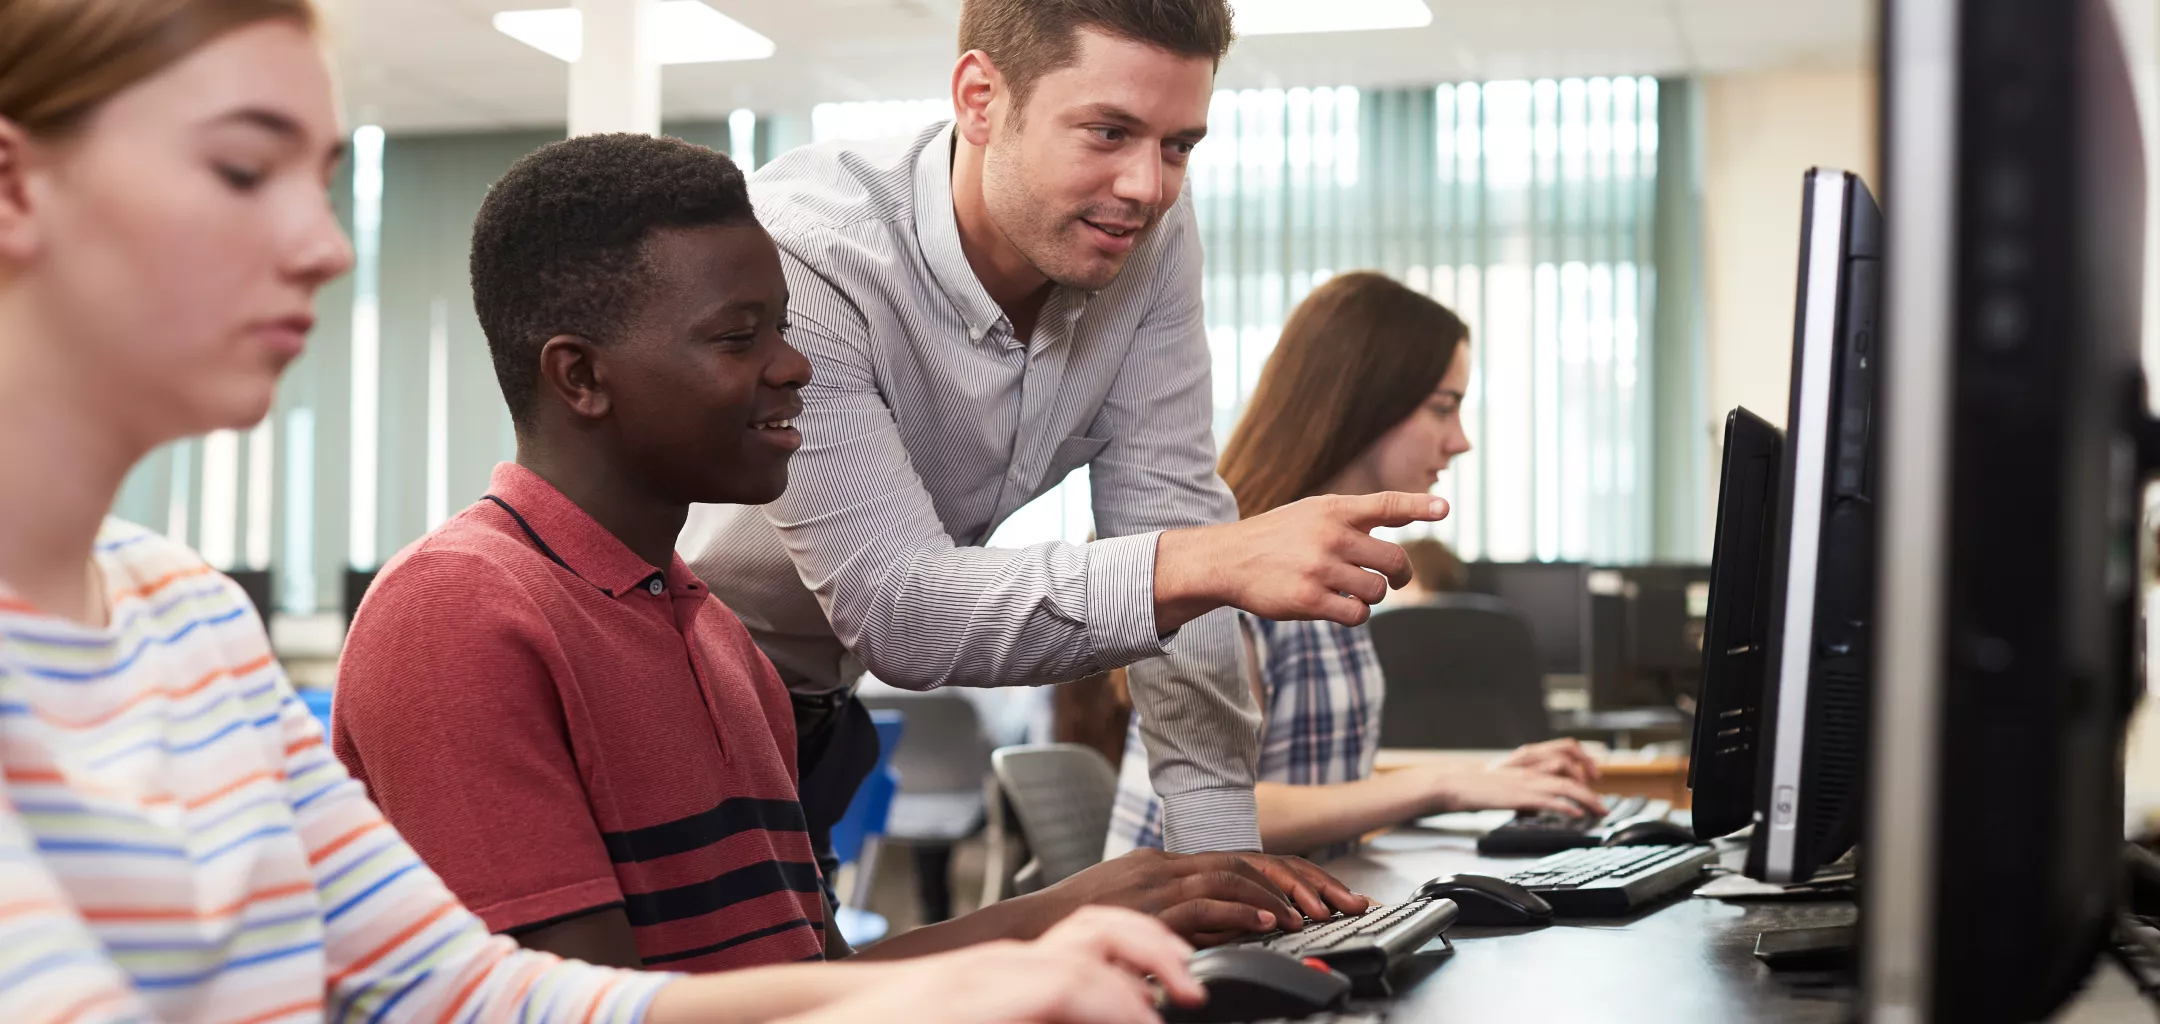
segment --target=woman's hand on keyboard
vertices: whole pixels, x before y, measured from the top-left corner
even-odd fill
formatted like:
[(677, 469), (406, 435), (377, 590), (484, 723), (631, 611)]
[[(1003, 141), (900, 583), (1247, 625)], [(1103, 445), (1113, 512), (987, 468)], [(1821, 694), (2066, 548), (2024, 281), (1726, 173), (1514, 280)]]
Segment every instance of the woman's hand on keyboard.
[(1576, 739), (1565, 738), (1520, 746), (1490, 767), (1521, 769), (1568, 777), (1586, 786), (1594, 784), (1602, 774), (1596, 762)]
[(1569, 816), (1604, 815), (1607, 809), (1596, 793), (1585, 784), (1569, 776), (1516, 767), (1495, 767), (1480, 771), (1434, 770), (1430, 782), (1443, 811), (1465, 811), (1507, 809), (1533, 813), (1550, 811)]

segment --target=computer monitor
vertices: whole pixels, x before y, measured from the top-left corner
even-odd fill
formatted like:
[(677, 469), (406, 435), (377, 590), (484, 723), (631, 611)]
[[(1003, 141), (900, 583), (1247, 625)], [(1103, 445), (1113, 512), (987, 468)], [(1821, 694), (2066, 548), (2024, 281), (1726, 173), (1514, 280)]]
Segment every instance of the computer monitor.
[(1804, 178), (1791, 394), (1769, 586), (1770, 619), (1757, 767), (1756, 826), (1750, 840), (1746, 873), (1771, 883), (1803, 882), (1859, 840), (1873, 592), (1875, 585), (1872, 432), (1882, 226), (1881, 213), (1863, 181), (1849, 172), (1814, 168)]
[(1689, 774), (1694, 832), (1701, 839), (1717, 838), (1740, 830), (1752, 822), (1756, 790), (1757, 740), (1763, 694), (1770, 619), (1767, 591), (1769, 561), (1775, 549), (1774, 523), (1783, 433), (1745, 408), (1737, 408), (1727, 418), (1713, 556)]
[(1882, 619), (1862, 924), (1863, 1015), (1871, 1021), (2025, 1021), (2046, 1018), (2083, 984), (2115, 922), (2123, 873), (2123, 735), (2139, 688), (2134, 635), (2140, 485), (2154, 465), (2139, 365), (2146, 175), (2132, 80), (2107, 0), (1885, 0), (1883, 120), (1889, 194), (1888, 332), (1897, 342), (1885, 365)]
[(1580, 563), (1550, 562), (1503, 563), (1473, 562), (1465, 565), (1468, 590), (1497, 596), (1519, 611), (1530, 625), (1548, 674), (1577, 674), (1585, 672), (1586, 635), (1590, 630), (1588, 566)]
[(1592, 709), (1605, 710), (1677, 706), (1683, 697), (1693, 698), (1699, 685), (1710, 566), (1658, 563), (1598, 570), (1613, 577), (1618, 585), (1617, 636), (1609, 641), (1593, 622), (1593, 666), (1606, 664), (1601, 647), (1616, 642), (1618, 653), (1607, 672), (1592, 671), (1589, 688)]

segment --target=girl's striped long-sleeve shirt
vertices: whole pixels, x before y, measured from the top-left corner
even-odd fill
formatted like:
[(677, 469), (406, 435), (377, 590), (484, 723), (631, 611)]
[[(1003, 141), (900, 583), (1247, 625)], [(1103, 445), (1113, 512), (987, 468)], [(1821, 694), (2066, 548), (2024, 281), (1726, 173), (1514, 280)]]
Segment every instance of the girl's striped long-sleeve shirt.
[(639, 1021), (654, 992), (671, 977), (591, 967), (526, 950), (487, 932), (396, 834), (332, 755), (315, 720), (294, 695), (243, 592), (189, 550), (141, 528), (112, 520), (101, 533), (95, 557), (109, 597), (108, 625), (96, 629), (41, 613), (0, 587), (0, 999), (0, 1022), (55, 1022), (126, 1020), (251, 1024), (324, 1020), (442, 1024), (502, 1020), (604, 1024)]

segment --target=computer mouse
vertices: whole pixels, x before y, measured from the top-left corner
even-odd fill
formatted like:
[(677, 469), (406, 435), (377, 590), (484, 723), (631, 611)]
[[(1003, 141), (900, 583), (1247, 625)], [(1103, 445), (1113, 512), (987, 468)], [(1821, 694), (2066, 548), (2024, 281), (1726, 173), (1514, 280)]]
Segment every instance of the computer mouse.
[(1603, 841), (1603, 846), (1682, 845), (1691, 845), (1699, 842), (1691, 830), (1674, 822), (1662, 819), (1645, 819), (1630, 823), (1612, 831)]
[(1414, 898), (1444, 898), (1454, 900), (1460, 909), (1459, 923), (1469, 925), (1508, 926), (1549, 924), (1553, 916), (1552, 907), (1540, 896), (1517, 884), (1495, 877), (1471, 874), (1460, 874), (1433, 879), (1420, 888)]
[(1352, 980), (1315, 960), (1304, 960), (1256, 945), (1235, 945), (1207, 949), (1195, 954), (1188, 963), (1193, 975), (1208, 992), (1208, 1001), (1197, 1007), (1166, 1006), (1162, 1014), (1166, 1022), (1234, 1022), (1300, 1017), (1345, 1006), (1351, 990)]

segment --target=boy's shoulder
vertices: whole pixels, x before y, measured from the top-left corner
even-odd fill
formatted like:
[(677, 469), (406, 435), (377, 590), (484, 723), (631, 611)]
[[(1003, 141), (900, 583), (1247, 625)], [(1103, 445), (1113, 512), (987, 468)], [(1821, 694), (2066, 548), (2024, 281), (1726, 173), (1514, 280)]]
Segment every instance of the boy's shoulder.
[(372, 628), (404, 628), (408, 623), (429, 621), (450, 614), (462, 629), (473, 629), (490, 622), (525, 622), (540, 616), (538, 597), (558, 585), (551, 577), (555, 566), (529, 544), (481, 520), (486, 504), (473, 505), (399, 551), (377, 571), (352, 619), (351, 633), (362, 638)]

